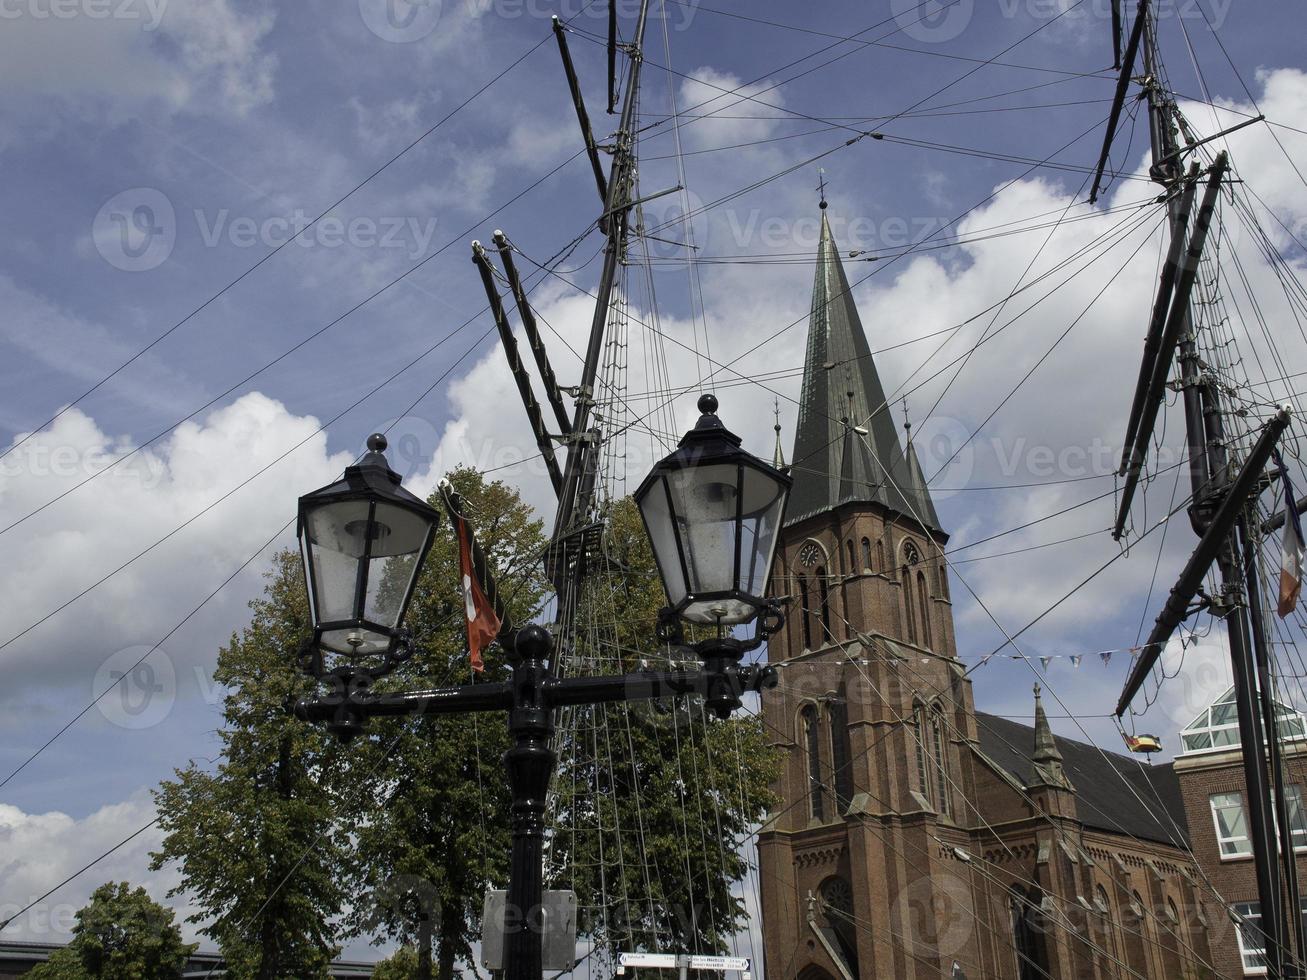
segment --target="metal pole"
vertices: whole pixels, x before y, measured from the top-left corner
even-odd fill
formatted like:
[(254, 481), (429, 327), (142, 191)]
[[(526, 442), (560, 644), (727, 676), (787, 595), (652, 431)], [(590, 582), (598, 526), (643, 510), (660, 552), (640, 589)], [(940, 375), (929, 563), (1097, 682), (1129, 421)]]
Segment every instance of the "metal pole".
[(552, 645), (549, 634), (540, 626), (530, 626), (519, 632), (513, 659), (513, 703), (507, 724), (514, 743), (504, 756), (511, 793), (512, 848), (505, 918), (505, 980), (541, 980), (543, 969), (543, 851), (545, 798), (557, 758), (549, 744), (553, 729), (553, 712), (547, 696), (551, 675), (548, 660)]
[(1289, 904), (1285, 916), (1290, 924), (1286, 937), (1292, 936), (1297, 956), (1286, 956), (1285, 977), (1296, 978), (1303, 976), (1303, 958), (1307, 943), (1301, 910), (1296, 907), (1299, 890), (1296, 858), (1285, 791), (1285, 776), (1279, 739), (1270, 663), (1269, 645), (1265, 625), (1265, 609), (1262, 602), (1258, 555), (1260, 550), (1260, 541), (1246, 524), (1241, 521), (1240, 534), (1244, 552), (1245, 570), (1254, 649), (1262, 701), (1263, 724), (1267, 734), (1268, 760), (1275, 805), (1276, 828), (1279, 836), (1285, 888)]

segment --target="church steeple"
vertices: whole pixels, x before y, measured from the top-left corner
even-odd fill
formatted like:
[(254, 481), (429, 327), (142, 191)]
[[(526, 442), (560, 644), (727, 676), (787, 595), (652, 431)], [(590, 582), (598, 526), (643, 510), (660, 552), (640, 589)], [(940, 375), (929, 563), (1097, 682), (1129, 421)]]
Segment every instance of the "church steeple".
[(1063, 757), (1057, 746), (1042, 704), (1040, 685), (1036, 683), (1034, 687), (1035, 707), (1034, 730), (1034, 748), (1031, 759), (1033, 763), (1032, 786), (1045, 786), (1065, 789), (1070, 787), (1063, 766)]
[(789, 473), (789, 467), (784, 458), (781, 436), (782, 428), (779, 419), (779, 402), (777, 398), (774, 405), (774, 411), (775, 421), (774, 425), (775, 437), (775, 444), (772, 465), (778, 470), (785, 473)]
[(874, 502), (938, 529), (938, 519), (917, 465), (915, 475), (900, 443), (831, 229), (823, 193), (820, 233), (796, 437), (791, 462), (794, 478), (786, 523), (793, 523), (848, 502)]

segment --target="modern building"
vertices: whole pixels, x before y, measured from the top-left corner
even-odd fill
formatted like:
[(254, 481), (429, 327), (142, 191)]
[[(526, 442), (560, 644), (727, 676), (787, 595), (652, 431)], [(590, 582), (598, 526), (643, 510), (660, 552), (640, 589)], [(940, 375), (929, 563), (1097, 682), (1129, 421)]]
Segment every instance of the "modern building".
[(781, 667), (782, 684), (762, 698), (765, 722), (785, 760), (775, 791), (781, 800), (758, 837), (766, 980), (869, 980), (873, 978), (1175, 978), (1212, 976), (1209, 934), (1216, 905), (1188, 854), (1186, 816), (1175, 771), (1053, 735), (1036, 688), (1033, 727), (976, 711), (970, 678), (956, 654), (949, 576), (941, 555), (949, 537), (931, 501), (911, 439), (899, 439), (823, 206), (797, 431), (789, 464), (794, 486), (773, 576), (773, 594), (789, 597), (787, 624), (769, 643), (769, 658)]
[[(1222, 976), (1239, 977), (1266, 974), (1263, 943), (1260, 933), (1261, 918), (1246, 813), (1245, 776), (1232, 689), (1206, 708), (1180, 733), (1180, 750), (1174, 763), (1188, 821), (1190, 844), (1208, 882), (1248, 925), (1233, 931), (1229, 941), (1213, 948), (1213, 964)], [(1286, 802), (1300, 888), (1307, 884), (1307, 817), (1303, 809), (1303, 786), (1307, 784), (1307, 730), (1302, 713), (1277, 702), (1276, 711), (1286, 777)]]
[[(0, 943), (0, 980), (10, 980), (23, 976), (41, 963), (46, 962), (53, 953), (62, 948), (64, 944), (7, 941)], [(183, 976), (188, 977), (209, 977), (220, 978), (225, 976), (225, 966), (222, 956), (215, 952), (196, 952), (188, 959)], [(335, 961), (329, 967), (332, 980), (368, 980), (373, 974), (373, 963)]]

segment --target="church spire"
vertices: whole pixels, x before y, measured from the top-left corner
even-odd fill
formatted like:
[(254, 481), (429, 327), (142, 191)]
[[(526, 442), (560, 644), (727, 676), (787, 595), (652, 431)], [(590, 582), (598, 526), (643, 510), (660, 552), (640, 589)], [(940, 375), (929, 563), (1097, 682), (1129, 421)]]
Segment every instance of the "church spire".
[(1042, 704), (1040, 684), (1036, 683), (1034, 687), (1035, 706), (1034, 749), (1031, 759), (1034, 764), (1032, 780), (1033, 785), (1069, 788), (1069, 784), (1063, 768), (1063, 758), (1058, 748)]
[(914, 445), (911, 431), (912, 427), (907, 415), (907, 401), (905, 397), (904, 402), (906, 457), (908, 482), (904, 489), (913, 507), (913, 515), (922, 523), (938, 529), (940, 524)]
[(913, 477), (897, 433), (830, 226), (822, 178), (820, 232), (796, 436), (791, 462), (796, 474), (788, 509), (790, 524), (849, 502), (875, 502), (938, 530), (938, 520), (922, 479)]
[(774, 410), (775, 422), (774, 426), (775, 438), (774, 454), (772, 463), (773, 467), (784, 473), (789, 473), (789, 468), (784, 457), (781, 436), (782, 428), (779, 419), (779, 399), (774, 399)]

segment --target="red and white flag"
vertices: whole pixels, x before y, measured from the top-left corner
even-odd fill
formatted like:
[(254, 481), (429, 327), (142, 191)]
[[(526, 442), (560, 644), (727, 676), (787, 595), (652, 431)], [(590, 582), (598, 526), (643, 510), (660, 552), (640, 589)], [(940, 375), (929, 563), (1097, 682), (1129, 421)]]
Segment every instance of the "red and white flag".
[(1302, 587), (1302, 568), (1304, 553), (1303, 532), (1288, 469), (1284, 465), (1277, 451), (1275, 460), (1280, 469), (1284, 499), (1285, 519), (1283, 528), (1280, 579), (1277, 613), (1282, 618), (1287, 617), (1296, 607)]
[(501, 622), (476, 573), (472, 550), (472, 535), (467, 523), (461, 517), (454, 520), (459, 543), (461, 587), (467, 624), (469, 653), (473, 670), (479, 672), (485, 670), (481, 651), (497, 638), (501, 626)]

